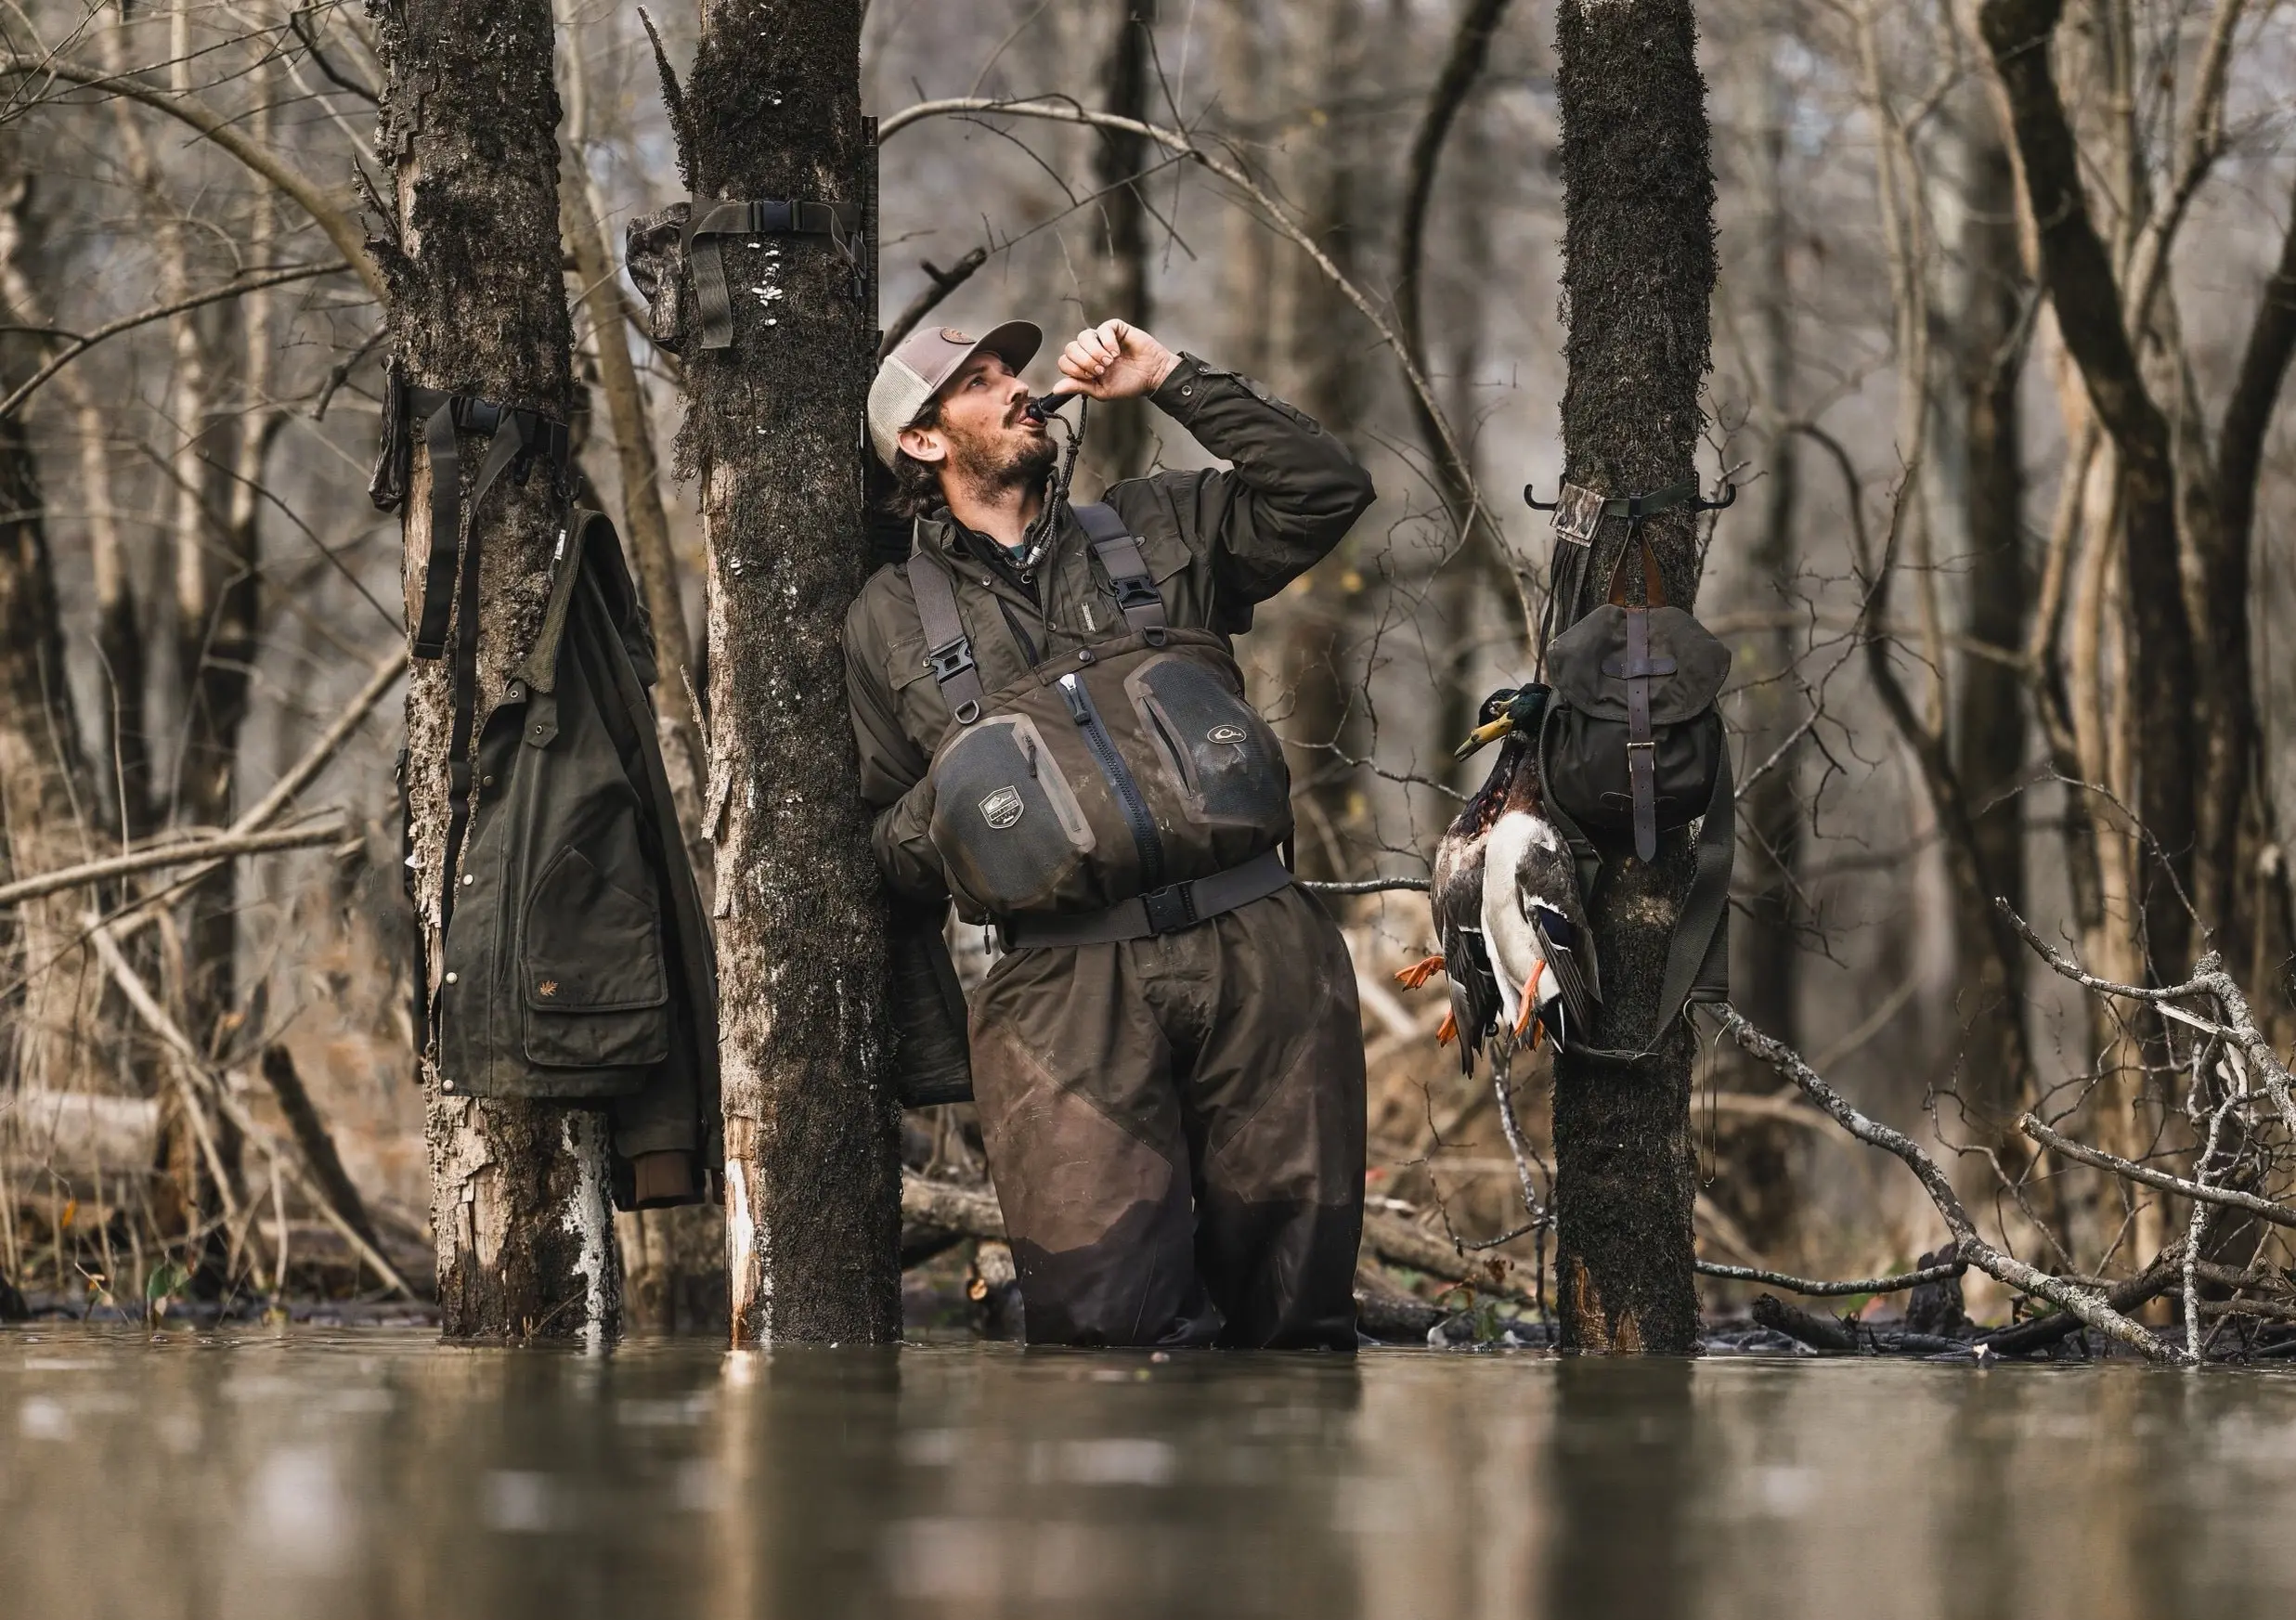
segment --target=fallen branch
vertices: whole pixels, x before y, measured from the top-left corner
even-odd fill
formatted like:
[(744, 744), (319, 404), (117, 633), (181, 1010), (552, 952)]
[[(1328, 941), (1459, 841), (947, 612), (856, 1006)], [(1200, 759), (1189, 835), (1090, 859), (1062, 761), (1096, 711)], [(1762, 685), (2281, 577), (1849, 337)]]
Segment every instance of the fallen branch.
[(1324, 895), (1345, 896), (1387, 892), (1429, 892), (1430, 880), (1420, 878), (1393, 877), (1358, 880), (1294, 880), (1294, 886), (1307, 892)]
[(64, 889), (88, 886), (135, 873), (184, 864), (335, 843), (345, 837), (348, 824), (338, 815), (324, 821), (293, 828), (237, 836), (216, 834), (189, 837), (149, 849), (40, 874), (0, 887), (0, 906), (11, 906)]
[(84, 920), (91, 944), (131, 1007), (179, 1060), (183, 1072), (246, 1138), (259, 1145), (277, 1169), (284, 1169), (293, 1176), (318, 1212), (386, 1286), (409, 1299), (421, 1298), (379, 1250), (350, 1225), (322, 1193), (312, 1172), (296, 1158), (284, 1152), (279, 1139), (253, 1119), (231, 1094), (227, 1083), (209, 1067), (200, 1049), (168, 1015), (121, 953), (109, 927), (91, 915)]
[[(2045, 940), (2002, 898), (1994, 903), (2017, 934), (2056, 973), (2093, 992), (2146, 1004), (2169, 1017), (2227, 1041), (2261, 1071), (2266, 1092), (2288, 1127), (2296, 1132), (2296, 1099), (2290, 1073), (2254, 1021), (2242, 991), (2224, 967), (2221, 953), (2212, 950), (2199, 957), (2189, 978), (2176, 985), (2158, 989), (2118, 983), (2095, 976)], [(2217, 1023), (2200, 1019), (2173, 1002), (2202, 995), (2216, 1000), (2223, 1016)]]
[(355, 1230), (379, 1251), (381, 1242), (357, 1187), (343, 1166), (337, 1148), (286, 1047), (274, 1043), (264, 1049), (259, 1065), (260, 1073), (272, 1090), (305, 1162), (332, 1209)]
[(2029, 1113), (2018, 1121), (2023, 1134), (2064, 1158), (2199, 1201), (2243, 1211), (2277, 1225), (2296, 1228), (2296, 1212), (2271, 1200), (2236, 1189), (2210, 1186), (2153, 1169), (2063, 1136)]
[(1921, 1183), (1952, 1234), (1958, 1257), (2015, 1290), (2045, 1299), (2082, 1323), (2159, 1362), (2182, 1363), (2185, 1355), (2114, 1308), (2097, 1292), (2063, 1282), (1998, 1250), (1982, 1238), (1948, 1178), (1931, 1157), (1907, 1136), (1863, 1115), (1837, 1093), (1793, 1050), (1754, 1028), (1735, 1007), (1724, 1002), (1716, 1009), (1726, 1030), (1745, 1051), (1782, 1072), (1855, 1137), (1898, 1157)]
[[(2071, 1335), (2086, 1324), (2069, 1313), (2059, 1312), (1982, 1335), (1975, 1341), (2001, 1354), (2018, 1354), (2043, 1348)], [(2123, 1313), (2137, 1309), (2174, 1286), (2181, 1274), (2182, 1243), (2171, 1245), (2147, 1270), (2107, 1290), (2104, 1302), (2114, 1311)]]
[(1768, 1293), (1755, 1299), (1750, 1315), (1758, 1325), (1784, 1335), (1824, 1354), (1853, 1354), (1860, 1348), (1855, 1331), (1837, 1319), (1810, 1313)]
[(1836, 1297), (1900, 1291), (1965, 1274), (1967, 1264), (1960, 1260), (1903, 1274), (1839, 1281), (1819, 1281), (1756, 1268), (1739, 1267), (1700, 1260), (1693, 1263), (1696, 1273), (1719, 1278), (1779, 1287), (1808, 1297)]

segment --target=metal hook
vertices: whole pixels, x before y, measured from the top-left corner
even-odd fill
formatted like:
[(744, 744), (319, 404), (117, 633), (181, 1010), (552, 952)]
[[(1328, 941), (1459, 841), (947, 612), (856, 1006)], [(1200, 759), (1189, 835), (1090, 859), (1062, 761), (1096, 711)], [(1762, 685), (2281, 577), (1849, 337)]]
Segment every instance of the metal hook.
[(1720, 485), (1721, 499), (1711, 500), (1696, 496), (1688, 503), (1692, 512), (1708, 512), (1724, 510), (1734, 504), (1738, 492), (1738, 486), (1726, 482)]
[(1535, 498), (1535, 484), (1526, 484), (1524, 487), (1523, 495), (1526, 504), (1532, 510), (1544, 512), (1550, 512), (1558, 510), (1561, 504), (1560, 498), (1554, 502), (1541, 502)]

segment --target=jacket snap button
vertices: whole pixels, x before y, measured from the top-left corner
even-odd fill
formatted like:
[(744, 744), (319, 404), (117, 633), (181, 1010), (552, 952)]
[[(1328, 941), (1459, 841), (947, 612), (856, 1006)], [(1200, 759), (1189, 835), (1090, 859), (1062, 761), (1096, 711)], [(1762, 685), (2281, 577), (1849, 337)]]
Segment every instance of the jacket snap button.
[(475, 875), (466, 874), (461, 880), (464, 887), (473, 886), (475, 882)]
[(1080, 650), (1077, 655), (1079, 665), (1089, 665), (1095, 661), (1095, 655), (1088, 650)]
[(442, 1080), (441, 1086), (442, 1091), (450, 1092), (455, 1089), (452, 1080)]
[(455, 971), (448, 971), (444, 977), (445, 982), (449, 985), (457, 983), (459, 976)]
[(1183, 397), (1187, 397), (1192, 396), (1193, 390), (1192, 384), (1183, 385), (1183, 387), (1180, 392)]
[(486, 787), (492, 787), (496, 782), (495, 775), (487, 774), (482, 777), (482, 785)]

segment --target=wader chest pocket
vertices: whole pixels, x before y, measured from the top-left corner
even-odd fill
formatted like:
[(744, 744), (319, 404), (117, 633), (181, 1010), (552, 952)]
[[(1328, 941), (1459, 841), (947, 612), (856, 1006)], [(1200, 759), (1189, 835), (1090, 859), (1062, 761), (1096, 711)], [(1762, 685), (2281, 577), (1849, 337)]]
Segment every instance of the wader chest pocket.
[(933, 767), (936, 798), (929, 836), (954, 888), (997, 915), (1043, 907), (1068, 884), (1095, 847), (1095, 836), (1064, 774), (1032, 720), (1023, 714), (985, 718), (952, 739)]
[(1174, 655), (1148, 659), (1127, 678), (1126, 687), (1148, 733), (1157, 739), (1160, 761), (1174, 781), (1190, 820), (1208, 824), (1248, 827), (1279, 835), (1290, 823), (1288, 771), (1273, 733), (1249, 703), (1201, 662)]
[(625, 811), (586, 849), (568, 844), (551, 860), (531, 895), (520, 953), (525, 1043), (528, 1061), (546, 1067), (639, 1067), (664, 1061), (669, 1055), (671, 1019), (659, 906), (637, 839), (633, 812)]

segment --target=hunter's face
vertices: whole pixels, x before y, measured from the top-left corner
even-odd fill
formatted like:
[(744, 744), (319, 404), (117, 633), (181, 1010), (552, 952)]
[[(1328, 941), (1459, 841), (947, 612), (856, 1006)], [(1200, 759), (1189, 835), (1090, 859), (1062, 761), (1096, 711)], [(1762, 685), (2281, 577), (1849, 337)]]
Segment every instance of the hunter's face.
[(909, 430), (902, 437), (906, 448), (912, 434), (940, 451), (946, 472), (979, 489), (1024, 483), (1042, 474), (1052, 463), (1057, 449), (1043, 422), (1027, 412), (1030, 390), (1001, 356), (985, 353), (974, 356), (941, 390), (937, 427)]

